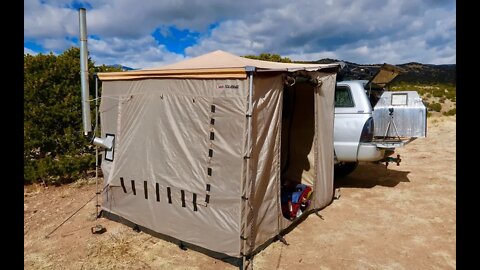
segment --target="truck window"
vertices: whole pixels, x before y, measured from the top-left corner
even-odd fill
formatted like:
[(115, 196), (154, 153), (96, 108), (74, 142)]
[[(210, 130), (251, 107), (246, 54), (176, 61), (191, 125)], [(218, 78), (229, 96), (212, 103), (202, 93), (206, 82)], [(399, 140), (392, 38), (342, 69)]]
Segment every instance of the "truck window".
[(335, 92), (335, 107), (354, 107), (354, 104), (351, 93), (349, 88), (345, 86), (337, 86)]

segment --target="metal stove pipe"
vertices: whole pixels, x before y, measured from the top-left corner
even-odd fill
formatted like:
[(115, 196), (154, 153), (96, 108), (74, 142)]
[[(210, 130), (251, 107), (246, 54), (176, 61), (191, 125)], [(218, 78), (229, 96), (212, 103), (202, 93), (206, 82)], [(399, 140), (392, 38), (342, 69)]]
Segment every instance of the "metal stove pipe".
[(89, 91), (88, 63), (87, 35), (86, 24), (86, 12), (85, 8), (79, 8), (79, 17), (80, 39), (80, 62), (81, 82), (82, 104), (82, 114), (84, 134), (87, 135), (92, 131), (90, 110)]

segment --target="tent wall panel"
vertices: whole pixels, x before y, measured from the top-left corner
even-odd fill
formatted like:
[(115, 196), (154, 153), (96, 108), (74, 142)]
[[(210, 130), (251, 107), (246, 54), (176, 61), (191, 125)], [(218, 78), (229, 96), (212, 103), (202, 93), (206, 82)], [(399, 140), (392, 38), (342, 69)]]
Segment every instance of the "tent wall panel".
[(252, 189), (250, 193), (249, 203), (254, 210), (249, 213), (247, 222), (248, 229), (247, 236), (249, 245), (249, 252), (265, 242), (265, 241), (278, 234), (280, 230), (279, 223), (279, 218), (281, 217), (280, 198), (280, 131), (282, 104), (283, 81), (281, 76), (263, 76), (254, 77), (253, 111), (252, 122), (252, 149), (249, 176)]
[[(245, 119), (245, 96), (240, 93), (245, 91), (245, 80), (168, 80), (127, 81), (119, 86), (118, 82), (105, 82), (103, 99), (111, 101), (102, 104), (102, 109), (117, 103), (117, 116), (112, 113), (103, 115), (102, 121), (115, 124), (105, 125), (102, 132), (116, 134), (114, 162), (103, 161), (102, 167), (107, 173), (105, 180), (112, 188), (105, 205), (108, 211), (161, 233), (175, 237), (184, 241), (233, 256), (239, 256), (240, 227), (239, 229), (241, 177), (243, 162), (243, 155)], [(131, 180), (135, 181), (136, 196), (131, 189)], [(156, 202), (156, 193), (157, 183), (161, 200)], [(196, 197), (197, 211), (193, 209), (193, 193)], [(169, 188), (171, 203), (166, 199)], [(121, 180), (126, 187), (127, 193), (123, 191)], [(225, 85), (236, 86), (228, 90)], [(148, 197), (144, 196), (146, 186)], [(204, 228), (200, 234), (197, 228)], [(212, 117), (215, 121), (212, 125)]]
[(316, 89), (315, 100), (315, 112), (316, 116), (315, 127), (315, 131), (317, 144), (316, 151), (316, 169), (317, 175), (315, 185), (313, 208), (319, 209), (327, 206), (333, 199), (333, 170), (334, 154), (333, 141), (334, 115), (334, 92), (336, 81), (336, 73), (315, 72), (313, 76), (321, 83)]

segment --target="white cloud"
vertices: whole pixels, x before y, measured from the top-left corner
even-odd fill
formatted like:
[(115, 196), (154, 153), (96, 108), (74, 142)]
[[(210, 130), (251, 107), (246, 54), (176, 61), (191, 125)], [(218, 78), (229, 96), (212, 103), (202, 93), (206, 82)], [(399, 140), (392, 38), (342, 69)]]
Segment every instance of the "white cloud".
[(150, 36), (138, 39), (131, 39), (109, 38), (100, 40), (90, 39), (88, 45), (88, 50), (93, 61), (100, 64), (120, 64), (134, 68), (145, 68), (155, 66), (161, 66), (183, 60), (185, 56), (169, 52), (163, 45), (158, 45), (154, 39)]
[(254, 16), (267, 8), (276, 8), (280, 6), (282, 1), (266, 0), (257, 0), (254, 5), (247, 1), (202, 0), (181, 0), (171, 1), (143, 0), (140, 5), (137, 1), (132, 0), (130, 1), (112, 1), (107, 4), (99, 5), (98, 8), (91, 11), (89, 16), (92, 29), (102, 35), (107, 36), (117, 36), (140, 37), (149, 34), (154, 29), (163, 25), (174, 25), (181, 29), (189, 29), (195, 31), (206, 31), (211, 24), (227, 19), (247, 19)]
[(257, 52), (263, 52), (265, 48), (265, 41), (257, 39), (252, 36), (252, 30), (244, 21), (227, 21), (221, 24), (220, 24), (218, 28), (212, 30), (211, 36), (203, 39), (196, 45), (190, 47), (185, 50), (186, 54), (190, 56), (195, 56), (219, 49), (231, 52), (240, 55), (251, 54)]
[[(182, 55), (170, 52), (163, 46), (159, 46), (150, 35), (157, 29), (163, 31), (169, 26), (201, 32), (199, 42), (184, 50), (188, 57), (220, 49), (240, 55), (257, 54), (264, 52), (275, 53), (297, 60), (316, 60), (327, 57), (362, 63), (391, 62), (401, 63), (412, 61), (431, 63), (443, 63), (447, 61), (456, 61), (456, 33), (455, 0), (426, 0), (420, 1), (398, 0), (356, 0), (318, 1), (256, 0), (254, 5), (248, 1), (202, 0), (186, 0), (168, 1), (146, 0), (141, 2), (130, 0), (117, 1), (96, 0), (88, 2), (93, 8), (87, 8), (88, 34), (99, 36), (100, 40), (88, 39), (95, 62), (118, 63), (139, 67), (183, 59)], [(25, 0), (24, 21), (24, 37), (51, 50), (62, 50), (73, 44), (66, 36), (78, 37), (78, 11), (70, 8), (71, 1), (63, 0), (53, 1)], [(207, 29), (213, 24), (218, 26), (212, 30)]]
[(28, 48), (24, 47), (24, 54), (36, 55), (39, 53), (37, 52), (36, 52)]
[(78, 12), (71, 9), (61, 7), (57, 7), (45, 4), (41, 4), (37, 1), (33, 0), (25, 1), (24, 18), (24, 36), (27, 38), (63, 38), (67, 35), (78, 35)]
[(432, 48), (427, 48), (425, 41), (418, 37), (413, 37), (409, 39), (392, 42), (389, 41), (374, 43), (370, 45), (360, 44), (350, 44), (342, 46), (333, 51), (324, 51), (316, 53), (302, 54), (291, 54), (286, 56), (293, 60), (316, 60), (324, 58), (329, 58), (342, 60), (364, 64), (379, 64), (383, 63), (396, 64), (401, 64), (409, 62), (418, 62), (432, 64), (451, 64), (456, 62), (456, 48), (451, 46)]
[[(206, 31), (210, 25), (226, 18), (244, 18), (257, 13), (257, 9), (263, 10), (268, 7), (274, 8), (282, 3), (271, 0), (260, 0), (256, 1), (254, 9), (248, 1), (200, 0), (184, 0), (168, 1), (144, 0), (140, 2), (133, 0), (127, 1), (90, 1), (92, 9), (87, 8), (87, 23), (91, 33), (107, 37), (139, 38), (149, 34), (156, 28), (166, 25), (174, 25), (179, 28), (197, 31)], [(69, 8), (69, 1), (45, 1), (41, 4), (39, 0), (25, 0), (24, 19), (24, 33), (27, 38), (66, 35), (76, 35), (78, 31), (78, 11)]]
[(40, 43), (45, 50), (50, 51), (54, 51), (58, 50), (63, 51), (71, 47), (74, 47), (78, 45), (74, 42), (65, 38), (47, 38), (41, 40)]
[[(290, 2), (275, 10), (271, 9), (264, 10), (262, 14), (247, 23), (243, 20), (239, 20), (222, 22), (210, 35), (201, 39), (199, 43), (186, 49), (187, 55), (196, 55), (217, 49), (223, 49), (241, 55), (266, 52), (277, 53), (295, 60), (317, 60), (324, 57), (337, 58), (343, 60), (367, 63), (422, 61), (426, 63), (443, 63), (449, 59), (455, 61), (455, 50), (456, 46), (455, 35), (455, 10), (450, 7), (432, 7), (422, 2), (396, 1), (382, 1), (364, 0), (355, 2), (336, 1), (334, 5), (324, 7), (317, 3), (305, 2), (307, 3)], [(439, 46), (446, 48), (435, 48)]]

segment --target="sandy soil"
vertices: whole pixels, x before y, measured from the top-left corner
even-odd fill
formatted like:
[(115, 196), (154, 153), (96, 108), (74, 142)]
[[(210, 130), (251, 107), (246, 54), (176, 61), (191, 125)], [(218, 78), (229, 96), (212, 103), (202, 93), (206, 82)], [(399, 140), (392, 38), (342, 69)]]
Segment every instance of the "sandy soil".
[[(254, 258), (254, 269), (456, 269), (456, 117), (442, 117), (428, 118), (428, 138), (418, 139), (405, 147), (397, 150), (402, 159), (401, 165), (362, 164), (349, 176), (335, 182), (341, 191), (341, 198), (319, 212), (320, 216), (312, 214), (285, 237), (289, 246), (275, 241)], [(234, 266), (191, 250), (182, 250), (176, 245), (156, 238), (142, 232), (138, 233), (123, 225), (103, 218), (95, 220), (95, 198), (48, 238), (44, 237), (95, 195), (94, 179), (60, 187), (25, 186), (24, 199), (24, 269), (239, 269)], [(99, 223), (108, 230), (102, 234), (91, 234), (90, 229)]]

